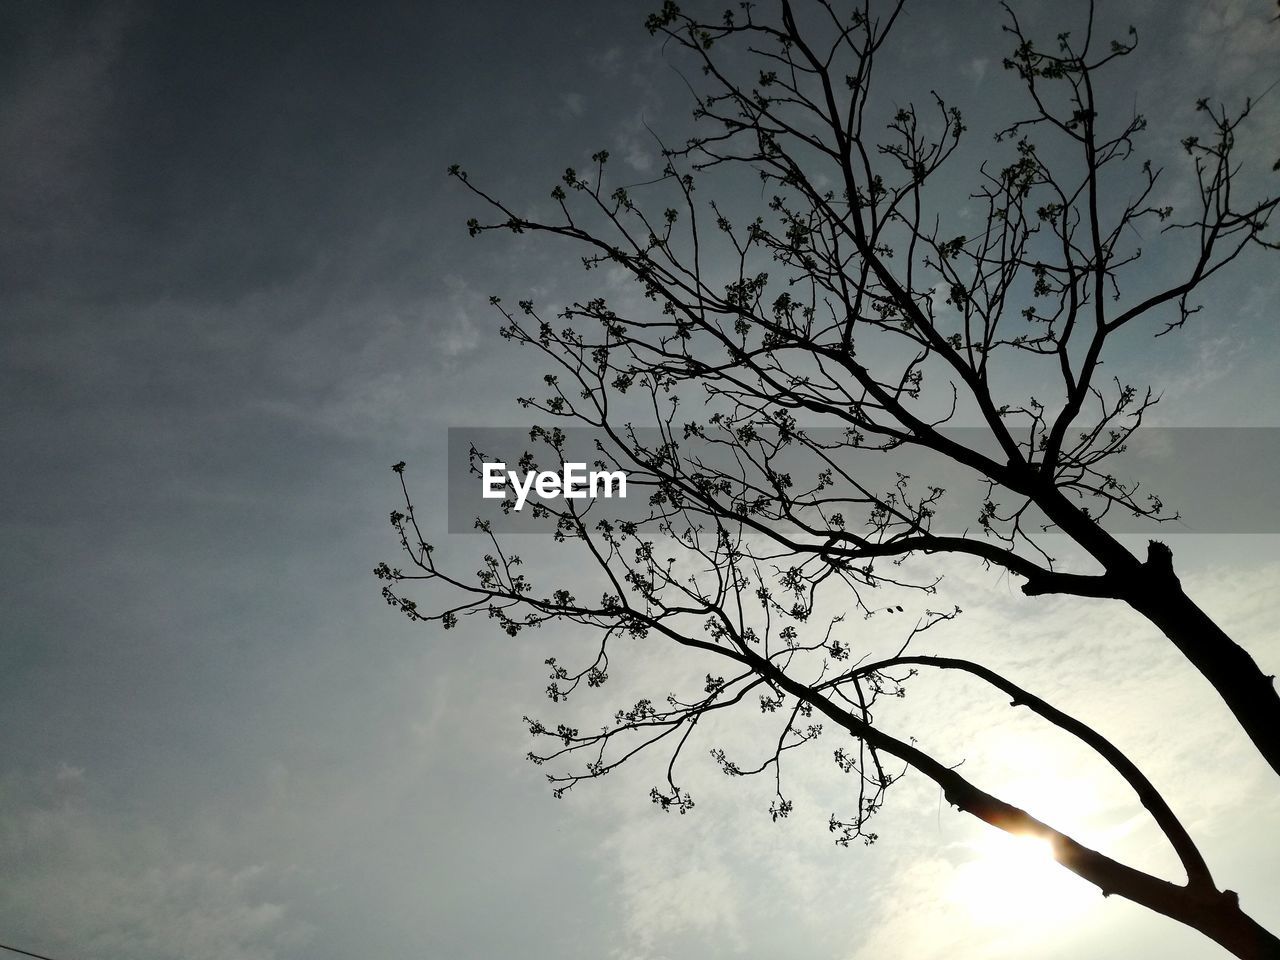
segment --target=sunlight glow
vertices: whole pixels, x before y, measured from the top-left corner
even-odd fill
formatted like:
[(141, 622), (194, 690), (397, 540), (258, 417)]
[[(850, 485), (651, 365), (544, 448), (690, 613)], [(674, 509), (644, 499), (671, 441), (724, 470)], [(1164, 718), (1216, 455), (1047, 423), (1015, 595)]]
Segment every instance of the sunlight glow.
[(1078, 914), (1100, 897), (1090, 887), (1061, 868), (1054, 860), (1048, 843), (1037, 838), (1013, 836), (992, 829), (990, 836), (971, 846), (976, 856), (956, 869), (949, 897), (963, 907), (979, 923), (1003, 926), (1040, 925), (1060, 922)]
[[(971, 856), (955, 869), (947, 898), (961, 907), (978, 923), (1010, 929), (1051, 926), (1071, 922), (1103, 901), (1097, 890), (1056, 863), (1049, 841), (1033, 837), (1012, 835), (989, 827), (965, 847)], [(1062, 821), (1053, 812), (1086, 805), (1089, 799), (1084, 788), (1061, 782), (1034, 787), (1022, 784), (1022, 805), (1051, 824)]]

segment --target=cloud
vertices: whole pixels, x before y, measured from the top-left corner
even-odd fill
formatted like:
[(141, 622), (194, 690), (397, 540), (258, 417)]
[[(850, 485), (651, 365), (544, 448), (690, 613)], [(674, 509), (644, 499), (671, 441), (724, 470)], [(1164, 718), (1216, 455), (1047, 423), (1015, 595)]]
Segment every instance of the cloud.
[(457, 358), (474, 350), (478, 344), (479, 338), (478, 330), (470, 315), (471, 305), (476, 301), (476, 294), (463, 280), (456, 276), (450, 275), (443, 278), (447, 296), (425, 310), (428, 322), (435, 335), (439, 353), (449, 359)]
[(581, 117), (585, 113), (586, 99), (584, 95), (574, 92), (560, 94), (561, 105), (560, 114), (562, 118), (569, 119)]
[(624, 58), (624, 52), (621, 46), (614, 45), (591, 57), (590, 62), (595, 69), (607, 76), (616, 76), (620, 71)]
[(640, 111), (617, 126), (614, 135), (615, 148), (626, 164), (635, 172), (647, 175), (655, 170), (655, 161), (660, 151), (660, 146), (646, 125), (644, 111)]
[[(601, 852), (612, 861), (626, 938), (616, 955), (620, 958), (641, 956), (651, 958), (664, 954), (677, 938), (690, 935), (716, 941), (732, 952), (740, 951), (744, 944), (738, 905), (745, 891), (724, 855), (713, 854), (713, 844), (707, 842), (710, 817), (703, 817), (698, 821), (671, 824), (668, 817), (653, 817), (615, 832), (604, 844)], [(701, 833), (698, 858), (685, 856), (686, 845), (672, 842), (673, 834)]]
[(50, 31), (59, 33), (54, 56), (19, 74), (0, 101), (0, 204), (36, 229), (58, 227), (63, 218), (84, 217), (80, 196), (93, 169), (91, 145), (104, 124), (113, 94), (109, 73), (120, 56), (124, 36), (131, 22), (129, 7), (111, 3), (75, 24), (51, 26)]
[(1258, 66), (1274, 56), (1277, 44), (1275, 27), (1270, 23), (1275, 13), (1274, 5), (1250, 0), (1209, 0), (1187, 7), (1186, 47), (1195, 64), (1189, 74), (1208, 77), (1218, 77), (1223, 84), (1235, 85), (1257, 75)]
[(979, 85), (984, 79), (988, 69), (990, 61), (988, 58), (973, 58), (960, 67), (961, 74), (971, 80), (975, 86)]
[[(346, 436), (367, 436), (372, 429), (422, 420), (428, 410), (433, 417), (444, 416), (440, 411), (456, 410), (457, 394), (446, 386), (453, 378), (461, 377), (480, 345), (482, 328), (473, 315), (480, 297), (467, 281), (448, 273), (431, 283), (435, 289), (420, 297), (374, 294), (336, 302), (304, 327), (271, 343), (273, 375), (271, 394), (254, 398), (255, 408), (270, 415), (305, 421)], [(268, 301), (256, 308), (265, 313), (272, 309)], [(333, 348), (344, 345), (341, 355)]]
[(280, 871), (265, 863), (249, 863), (232, 867), (186, 856), (168, 835), (156, 828), (133, 827), (95, 806), (83, 772), (63, 765), (50, 772), (26, 777), (6, 776), (1, 789), (6, 801), (0, 820), (0, 855), (7, 867), (0, 881), (0, 913), (6, 917), (6, 938), (30, 948), (68, 956), (115, 956), (141, 960), (275, 960), (280, 949), (306, 942), (307, 926), (292, 919), (286, 906), (268, 893)]

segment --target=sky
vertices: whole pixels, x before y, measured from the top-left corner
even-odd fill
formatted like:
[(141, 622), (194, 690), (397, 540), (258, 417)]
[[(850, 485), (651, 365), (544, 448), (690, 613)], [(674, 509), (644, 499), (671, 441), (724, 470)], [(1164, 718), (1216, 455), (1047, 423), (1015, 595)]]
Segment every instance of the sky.
[[(638, 181), (659, 169), (651, 128), (674, 140), (688, 128), (687, 65), (643, 30), (645, 7), (624, 3), (14, 2), (0, 11), (0, 851), (0, 942), (70, 960), (341, 960), (743, 957), (1214, 958), (1225, 954), (1193, 932), (1097, 893), (943, 804), (928, 781), (910, 777), (895, 788), (872, 848), (837, 849), (825, 827), (842, 789), (822, 756), (798, 769), (795, 814), (773, 824), (766, 784), (725, 780), (709, 757), (688, 766), (699, 806), (686, 817), (661, 814), (647, 798), (657, 768), (638, 763), (557, 802), (533, 765), (522, 715), (544, 708), (545, 657), (578, 637), (508, 638), (475, 622), (447, 634), (413, 625), (384, 606), (371, 569), (396, 551), (386, 518), (400, 496), (389, 465), (405, 459), (436, 540), (463, 557), (472, 539), (447, 533), (445, 448), (449, 427), (526, 425), (514, 399), (542, 373), (499, 337), (488, 295), (565, 302), (583, 280), (574, 250), (522, 238), (466, 236), (476, 204), (444, 171), (457, 161), (501, 197), (540, 203), (562, 172), (604, 147)], [(1267, 837), (1280, 835), (1277, 785), (1203, 684), (1140, 620), (1095, 601), (1027, 599), (996, 573), (950, 563), (943, 593), (966, 607), (946, 647), (998, 664), (1128, 748), (1201, 839), (1216, 873), (1258, 921), (1280, 929), (1280, 881)], [(922, 682), (894, 718), (967, 770), (1143, 867), (1175, 872), (1139, 808), (1086, 757), (978, 688)], [(1178, 336), (1127, 340), (1116, 368), (1166, 391), (1155, 421), (1167, 426), (1280, 426), (1275, 261), (1249, 260)], [(1107, 104), (1153, 113), (1152, 149), (1173, 161), (1196, 97), (1259, 94), (1277, 79), (1274, 3), (1246, 0), (1170, 5), (1126, 4), (1142, 42), (1134, 71)], [(1011, 100), (997, 4), (914, 2), (886, 55), (886, 97), (944, 89), (981, 132)], [(1272, 673), (1280, 670), (1277, 536), (1171, 535), (1184, 585)], [(1018, 12), (1048, 35), (1080, 22), (1079, 4), (1019, 3)], [(673, 665), (663, 649), (634, 651), (627, 683), (661, 685)], [(1253, 131), (1269, 172), (1280, 130), (1276, 99), (1262, 101)], [(1237, 468), (1273, 480), (1274, 462)], [(561, 572), (551, 551), (536, 547), (545, 570)], [(965, 164), (989, 148), (977, 131)]]

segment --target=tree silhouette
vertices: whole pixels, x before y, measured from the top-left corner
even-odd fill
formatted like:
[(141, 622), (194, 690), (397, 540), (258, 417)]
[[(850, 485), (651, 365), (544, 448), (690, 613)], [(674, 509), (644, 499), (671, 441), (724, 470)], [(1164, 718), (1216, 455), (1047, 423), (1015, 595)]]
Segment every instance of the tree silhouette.
[[(1156, 540), (1138, 557), (1103, 524), (1110, 511), (1166, 519), (1163, 503), (1110, 470), (1157, 396), (1098, 373), (1118, 332), (1140, 325), (1160, 337), (1192, 319), (1200, 286), (1252, 245), (1275, 247), (1262, 236), (1277, 199), (1241, 200), (1237, 132), (1250, 112), (1199, 102), (1206, 132), (1181, 141), (1196, 186), (1189, 212), (1158, 204), (1162, 171), (1136, 153), (1146, 120), (1102, 111), (1096, 89), (1137, 46), (1136, 32), (1103, 46), (1094, 35), (1092, 7), (1082, 36), (1061, 33), (1049, 50), (1035, 44), (1006, 6), (1012, 52), (1003, 65), (1026, 92), (1027, 113), (1006, 124), (967, 204), (981, 208), (977, 232), (955, 231), (956, 196), (937, 177), (966, 134), (961, 112), (937, 93), (926, 111), (876, 95), (872, 70), (903, 7), (841, 9), (826, 0), (796, 9), (785, 0), (766, 15), (749, 4), (706, 22), (667, 2), (646, 25), (701, 67), (704, 89), (694, 94), (699, 136), (664, 152), (664, 174), (646, 185), (614, 186), (602, 151), (589, 172), (566, 170), (548, 217), (521, 214), (454, 167), (449, 171), (492, 212), (469, 230), (558, 235), (580, 246), (585, 267), (625, 271), (647, 298), (639, 311), (590, 297), (547, 319), (530, 300), (504, 313), (503, 336), (538, 351), (551, 365), (546, 396), (520, 399), (552, 424), (532, 431), (547, 456), (564, 460), (569, 424), (595, 430), (601, 467), (622, 468), (646, 500), (642, 516), (604, 516), (608, 503), (565, 500), (534, 507), (566, 548), (578, 550), (603, 585), (599, 600), (575, 596), (593, 587), (538, 585), (488, 521), (477, 521), (490, 546), (478, 574), (439, 561), (420, 531), (401, 463), (397, 465), (406, 505), (392, 514), (408, 567), (378, 566), (387, 600), (413, 619), (454, 626), (460, 616), (488, 616), (512, 636), (539, 625), (581, 625), (600, 637), (582, 665), (548, 661), (553, 702), (609, 680), (609, 647), (622, 638), (660, 639), (698, 653), (707, 666), (664, 701), (640, 699), (591, 732), (528, 720), (557, 794), (610, 771), (644, 748), (668, 751), (667, 780), (650, 795), (663, 810), (687, 811), (694, 801), (680, 785), (675, 764), (702, 718), (751, 702), (778, 722), (762, 763), (747, 766), (713, 749), (725, 774), (771, 773), (776, 784), (773, 818), (791, 813), (780, 772), (787, 752), (838, 730), (837, 763), (857, 784), (850, 811), (829, 821), (840, 843), (875, 840), (870, 823), (905, 766), (936, 782), (952, 805), (1005, 831), (1045, 838), (1060, 864), (1098, 887), (1193, 927), (1241, 958), (1280, 957), (1280, 941), (1243, 912), (1234, 893), (1220, 888), (1193, 840), (1155, 786), (1102, 734), (978, 662), (914, 653), (912, 641), (960, 612), (926, 610), (884, 657), (863, 650), (845, 618), (886, 612), (873, 591), (887, 584), (933, 593), (937, 577), (912, 578), (905, 560), (947, 553), (1010, 571), (1028, 596), (1062, 594), (1120, 601), (1150, 620), (1216, 691), (1268, 764), (1280, 773), (1280, 703), (1271, 678), (1182, 589), (1168, 548)], [(981, 788), (910, 740), (892, 736), (875, 723), (875, 706), (925, 669), (975, 676), (1090, 748), (1126, 780), (1176, 853), (1187, 878), (1173, 883), (1109, 858)], [(948, 491), (899, 472), (887, 485), (868, 482), (863, 465), (911, 450), (929, 451), (985, 485), (958, 533), (935, 528)], [(1138, 265), (1146, 233), (1181, 249), (1187, 268), (1160, 287)], [(758, 216), (735, 225), (705, 190), (754, 184), (763, 192)], [(1050, 557), (1045, 532), (1066, 536), (1089, 562), (1076, 571)], [(450, 593), (423, 610), (407, 590), (427, 582)], [(948, 426), (968, 419), (981, 424), (981, 444)], [(1034, 377), (1039, 399), (1017, 386)]]

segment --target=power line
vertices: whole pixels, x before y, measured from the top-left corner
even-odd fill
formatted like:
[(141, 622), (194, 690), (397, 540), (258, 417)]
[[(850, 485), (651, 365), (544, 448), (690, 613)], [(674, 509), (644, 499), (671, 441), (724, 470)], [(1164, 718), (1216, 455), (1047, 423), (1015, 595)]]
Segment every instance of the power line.
[(0, 943), (0, 950), (9, 951), (13, 953), (32, 958), (36, 960), (55, 960), (55, 958), (21, 949), (7, 944)]

